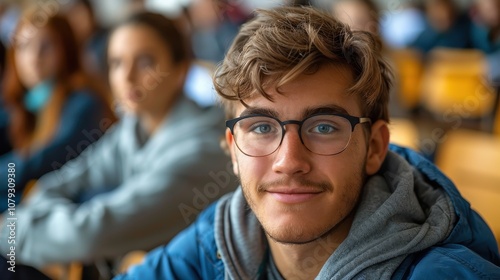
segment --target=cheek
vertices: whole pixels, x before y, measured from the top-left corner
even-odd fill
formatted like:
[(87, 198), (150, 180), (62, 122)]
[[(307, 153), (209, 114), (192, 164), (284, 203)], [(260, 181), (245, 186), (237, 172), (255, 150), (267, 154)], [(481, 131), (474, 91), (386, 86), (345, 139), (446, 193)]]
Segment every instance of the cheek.
[(115, 70), (109, 70), (109, 74), (108, 76), (111, 89), (112, 93), (116, 96), (119, 96), (121, 92), (120, 89), (121, 88), (123, 84), (123, 80), (121, 76), (120, 75), (119, 70), (113, 69)]
[(20, 80), (23, 85), (28, 88), (31, 88), (37, 84), (40, 80), (40, 76), (38, 72), (35, 67), (29, 65), (33, 65), (32, 59), (30, 58), (28, 53), (22, 52), (17, 54), (15, 58), (16, 66), (16, 70)]
[(356, 142), (351, 141), (347, 149), (342, 153), (322, 161), (318, 161), (316, 168), (320, 169), (322, 174), (329, 177), (334, 186), (341, 185), (350, 185), (354, 183), (357, 185), (363, 180), (365, 172), (366, 154), (365, 149)]
[(271, 163), (267, 162), (270, 161), (264, 157), (260, 158), (256, 157), (249, 157), (240, 153), (239, 154), (237, 150), (236, 158), (237, 170), (242, 184), (247, 185), (255, 185), (265, 180), (265, 176), (267, 172), (271, 172)]
[(25, 73), (36, 72), (34, 71), (35, 67), (31, 66), (32, 67), (28, 66), (31, 65), (36, 61), (33, 61), (34, 59), (33, 55), (29, 52), (25, 50), (21, 50), (23, 51), (17, 51), (15, 58), (16, 66), (19, 73), (19, 75), (23, 75)]

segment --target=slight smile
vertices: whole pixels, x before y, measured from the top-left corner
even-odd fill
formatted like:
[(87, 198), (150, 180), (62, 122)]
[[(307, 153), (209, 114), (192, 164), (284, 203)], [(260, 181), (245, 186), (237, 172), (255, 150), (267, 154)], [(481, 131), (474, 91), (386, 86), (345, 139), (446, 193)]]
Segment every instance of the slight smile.
[(265, 191), (274, 197), (273, 198), (280, 202), (290, 204), (302, 203), (310, 200), (314, 198), (323, 192), (323, 190), (314, 189), (308, 188), (273, 188)]

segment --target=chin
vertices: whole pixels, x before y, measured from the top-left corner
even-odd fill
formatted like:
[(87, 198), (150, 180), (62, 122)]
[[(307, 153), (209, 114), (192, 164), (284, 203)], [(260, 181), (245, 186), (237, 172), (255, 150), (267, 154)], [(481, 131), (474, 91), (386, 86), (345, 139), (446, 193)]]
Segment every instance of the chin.
[[(285, 221), (287, 220), (277, 221), (274, 219), (268, 223), (263, 224), (263, 227), (266, 233), (270, 238), (279, 243), (288, 244), (305, 244), (316, 240), (321, 237), (326, 233), (330, 231), (329, 227), (325, 225), (322, 226), (320, 225), (308, 223), (303, 223), (304, 219), (295, 217), (295, 221)], [(296, 222), (301, 221), (303, 222)]]
[(279, 229), (275, 229), (265, 230), (267, 235), (276, 242), (284, 244), (291, 244), (289, 245), (298, 244), (306, 244), (315, 241), (323, 235), (322, 232), (312, 232), (304, 228), (298, 227), (286, 226)]
[(135, 114), (135, 115), (139, 114), (141, 110), (139, 106), (136, 103), (128, 101), (129, 102), (124, 102), (123, 107), (124, 111), (126, 111), (128, 113)]

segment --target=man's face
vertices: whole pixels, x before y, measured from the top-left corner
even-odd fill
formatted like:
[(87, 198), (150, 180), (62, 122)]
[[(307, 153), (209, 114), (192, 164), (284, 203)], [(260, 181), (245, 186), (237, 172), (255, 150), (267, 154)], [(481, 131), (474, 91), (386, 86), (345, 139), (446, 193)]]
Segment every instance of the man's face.
[[(240, 178), (243, 191), (247, 201), (268, 235), (277, 242), (292, 243), (307, 243), (333, 231), (353, 210), (357, 202), (365, 177), (365, 166), (367, 151), (367, 141), (363, 132), (363, 124), (356, 126), (346, 150), (339, 154), (331, 156), (324, 156), (311, 153), (301, 142), (298, 132), (298, 125), (288, 123), (282, 145), (271, 155), (260, 157), (251, 157), (244, 154), (238, 149), (230, 132), (225, 133), (231, 153), (235, 171)], [(315, 74), (302, 76), (280, 88), (281, 93), (277, 93), (273, 86), (269, 87), (267, 92), (274, 98), (274, 103), (259, 95), (257, 95), (245, 101), (249, 108), (239, 104), (235, 115), (247, 114), (248, 110), (263, 109), (274, 113), (281, 121), (290, 120), (302, 120), (308, 116), (308, 112), (322, 108), (334, 108), (334, 112), (363, 117), (358, 98), (347, 94), (347, 90), (353, 83), (352, 75), (347, 69), (330, 66), (323, 66)]]

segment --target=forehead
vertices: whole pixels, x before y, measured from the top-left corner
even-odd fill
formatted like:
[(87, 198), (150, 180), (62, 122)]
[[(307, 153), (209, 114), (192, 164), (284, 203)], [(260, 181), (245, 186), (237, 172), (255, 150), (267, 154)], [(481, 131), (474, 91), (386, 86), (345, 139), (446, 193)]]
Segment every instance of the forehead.
[(115, 29), (112, 33), (110, 38), (108, 52), (118, 52), (122, 51), (128, 53), (129, 53), (135, 49), (147, 49), (157, 51), (161, 49), (169, 51), (167, 46), (161, 39), (159, 35), (150, 27), (144, 24), (126, 24)]
[(343, 113), (357, 116), (361, 116), (361, 103), (358, 96), (348, 93), (348, 89), (352, 86), (354, 81), (351, 69), (344, 66), (336, 66), (327, 64), (321, 67), (314, 74), (302, 74), (295, 79), (276, 89), (276, 85), (271, 83), (266, 89), (266, 93), (272, 97), (272, 102), (256, 92), (249, 98), (243, 101), (249, 106), (247, 107), (238, 102), (235, 109), (236, 116), (240, 116), (244, 112), (255, 109), (273, 112), (275, 116), (283, 119), (288, 118), (297, 119), (305, 117), (306, 112), (323, 107), (338, 108), (339, 113)]
[(15, 39), (15, 43), (21, 44), (43, 39), (49, 40), (53, 40), (55, 39), (54, 35), (56, 35), (48, 27), (36, 28), (30, 25), (24, 24), (19, 28), (18, 34), (17, 32)]

